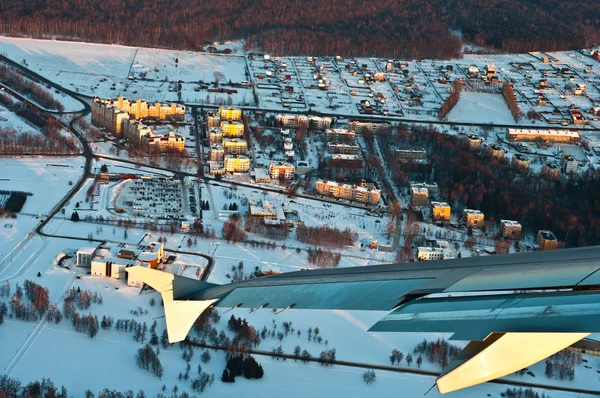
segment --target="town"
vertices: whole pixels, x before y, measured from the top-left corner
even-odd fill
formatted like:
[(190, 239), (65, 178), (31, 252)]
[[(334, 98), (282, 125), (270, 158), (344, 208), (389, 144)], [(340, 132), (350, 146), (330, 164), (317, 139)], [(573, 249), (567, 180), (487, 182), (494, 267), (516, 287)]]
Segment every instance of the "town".
[[(600, 194), (600, 48), (516, 54), (467, 54), (454, 60), (413, 60), (311, 56), (294, 57), (243, 51), (237, 42), (216, 44), (212, 53), (1, 37), (0, 50), (0, 339), (9, 342), (0, 351), (2, 375), (28, 381), (50, 377), (76, 395), (109, 389), (198, 395), (206, 390), (223, 396), (262, 389), (233, 379), (269, 378), (268, 383), (291, 379), (281, 361), (301, 375), (287, 387), (315, 395), (372, 394), (375, 385), (391, 397), (405, 381), (411, 394), (423, 394), (465, 344), (449, 340), (449, 333), (397, 334), (365, 332), (379, 317), (359, 311), (296, 311), (290, 308), (214, 309), (198, 318), (184, 343), (169, 344), (160, 295), (128, 270), (140, 266), (205, 283), (223, 285), (297, 271), (435, 261), (554, 250), (599, 244), (598, 225), (600, 210), (594, 198)], [(509, 396), (517, 386), (554, 397), (590, 396), (598, 387), (597, 343), (588, 340), (503, 380), (503, 384), (488, 383), (458, 392), (464, 396)], [(72, 355), (103, 356), (115, 362), (116, 380), (90, 380), (88, 372), (101, 372), (100, 363), (76, 369), (61, 359), (49, 373), (38, 364), (48, 356), (47, 345), (66, 347)], [(325, 367), (342, 361), (355, 364), (337, 376)], [(330, 377), (333, 386), (320, 389)], [(409, 380), (404, 371), (420, 375)]]

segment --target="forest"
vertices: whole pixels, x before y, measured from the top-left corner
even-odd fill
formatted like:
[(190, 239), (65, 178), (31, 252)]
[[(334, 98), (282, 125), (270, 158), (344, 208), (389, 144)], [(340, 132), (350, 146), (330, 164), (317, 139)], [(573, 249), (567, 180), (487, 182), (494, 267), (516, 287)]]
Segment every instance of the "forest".
[(168, 2), (132, 0), (121, 1), (63, 0), (57, 8), (55, 2), (40, 0), (4, 0), (0, 9), (0, 32), (7, 35), (47, 38), (56, 38), (141, 46), (193, 50), (200, 50), (215, 40), (245, 39), (248, 47), (277, 54), (296, 55), (300, 54), (323, 55), (404, 57), (417, 58), (450, 58), (460, 55), (461, 43), (455, 32), (459, 31), (467, 41), (504, 51), (517, 52), (537, 50), (546, 51), (588, 46), (598, 42), (600, 37), (600, 2), (593, 1), (557, 0), (407, 0), (400, 2), (377, 0), (291, 0), (285, 1), (267, 0), (259, 2), (248, 0), (175, 0)]

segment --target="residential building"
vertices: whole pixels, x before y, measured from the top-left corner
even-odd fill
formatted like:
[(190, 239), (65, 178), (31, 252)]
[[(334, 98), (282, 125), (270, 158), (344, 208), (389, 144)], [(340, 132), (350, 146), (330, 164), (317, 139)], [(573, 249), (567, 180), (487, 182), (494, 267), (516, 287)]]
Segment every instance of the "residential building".
[(508, 130), (507, 137), (509, 141), (536, 141), (536, 139), (542, 139), (549, 142), (560, 142), (578, 144), (580, 137), (578, 131), (568, 130), (540, 129), (519, 129), (509, 128)]
[(565, 154), (562, 158), (562, 169), (565, 174), (572, 174), (577, 173), (578, 169), (578, 162), (573, 156), (569, 154)]
[(218, 111), (219, 116), (222, 121), (240, 121), (242, 117), (242, 110), (240, 109), (236, 109), (229, 107), (227, 108), (220, 108)]
[(249, 171), (250, 165), (250, 160), (248, 156), (242, 155), (225, 155), (224, 158), (224, 167), (226, 172), (234, 173), (239, 172), (244, 173)]
[(471, 150), (479, 150), (481, 147), (482, 140), (478, 135), (474, 134), (467, 134), (467, 138), (469, 146)]
[(500, 233), (502, 237), (513, 239), (520, 239), (522, 232), (522, 228), (521, 224), (515, 221), (509, 220), (500, 220)]
[(395, 153), (398, 159), (403, 162), (411, 162), (423, 160), (427, 160), (427, 152), (423, 149), (395, 149)]
[(140, 145), (142, 142), (142, 137), (153, 134), (153, 130), (149, 127), (145, 125), (139, 120), (134, 120), (128, 119), (122, 121), (122, 130), (121, 128), (123, 138), (130, 142)]
[(427, 188), (418, 188), (415, 187), (411, 188), (411, 205), (416, 207), (419, 206), (427, 206), (428, 200), (428, 192)]
[(559, 167), (555, 164), (547, 163), (545, 163), (542, 169), (542, 174), (544, 174), (547, 178), (551, 179), (556, 180), (560, 178), (561, 171)]
[(154, 103), (152, 104), (144, 100), (139, 99), (134, 101), (121, 97), (114, 99), (101, 99), (97, 97), (92, 100), (92, 114), (101, 112), (102, 108), (112, 106), (120, 110), (127, 112), (132, 118), (137, 119), (154, 118), (163, 120), (168, 119), (180, 121), (184, 121), (186, 108), (185, 106), (173, 103), (168, 104)]
[(309, 125), (310, 129), (315, 130), (325, 130), (331, 127), (332, 122), (332, 118), (328, 117), (324, 117), (312, 116), (309, 119)]
[(173, 132), (168, 133), (163, 135), (159, 135), (151, 134), (142, 137), (142, 146), (146, 148), (149, 153), (183, 152), (185, 149), (185, 138), (182, 136)]
[(517, 169), (523, 173), (526, 173), (529, 169), (529, 160), (526, 156), (519, 154), (515, 154), (512, 158), (512, 165), (517, 168)]
[(254, 168), (254, 174), (255, 182), (258, 183), (271, 183), (271, 178), (269, 174), (268, 169), (264, 168)]
[(451, 259), (455, 258), (454, 254), (451, 250), (447, 248), (435, 247), (436, 248), (428, 247), (417, 247), (417, 261), (431, 261)]
[(326, 137), (327, 141), (341, 143), (354, 143), (356, 138), (356, 134), (353, 130), (345, 129), (336, 128), (332, 129), (326, 129)]
[(224, 163), (220, 161), (209, 161), (209, 173), (212, 175), (220, 175), (225, 174), (225, 172)]
[(465, 209), (463, 215), (465, 224), (467, 228), (479, 228), (483, 225), (484, 219), (484, 215), (481, 211), (477, 210), (469, 209)]
[(366, 122), (362, 121), (355, 120), (350, 122), (348, 127), (352, 130), (359, 134), (366, 132), (373, 134), (386, 134), (391, 133), (392, 129), (391, 124), (387, 123)]
[(431, 211), (432, 221), (436, 222), (440, 221), (444, 221), (446, 222), (450, 221), (451, 213), (451, 207), (445, 202), (437, 202), (433, 201), (435, 202), (431, 202)]
[(336, 198), (340, 198), (348, 200), (356, 200), (365, 203), (378, 204), (381, 196), (380, 190), (374, 188), (370, 188), (334, 182), (335, 181), (328, 181), (318, 180), (315, 186), (315, 190), (317, 194), (335, 197)]
[(217, 144), (221, 144), (221, 143), (223, 139), (223, 134), (221, 129), (217, 127), (212, 127), (210, 128), (209, 129), (209, 143), (210, 145)]
[(207, 126), (209, 129), (212, 128), (218, 128), (220, 125), (221, 120), (220, 115), (216, 112), (208, 112), (207, 115)]
[(271, 162), (269, 166), (269, 176), (273, 179), (278, 179), (282, 178), (288, 180), (294, 177), (295, 168), (293, 164), (282, 162)]
[(96, 248), (90, 247), (81, 247), (76, 253), (76, 266), (89, 268), (91, 267), (91, 263), (96, 251)]
[(354, 143), (350, 144), (351, 143), (339, 143), (327, 142), (327, 150), (329, 154), (338, 154), (357, 155), (359, 152), (359, 145)]
[(436, 182), (429, 183), (425, 182), (420, 182), (410, 181), (410, 187), (413, 188), (411, 187), (427, 188), (430, 195), (431, 194), (437, 194), (438, 190), (438, 186)]
[(537, 244), (540, 250), (554, 250), (558, 248), (558, 241), (556, 237), (552, 231), (546, 230), (539, 230), (537, 236)]
[(276, 124), (282, 126), (286, 128), (293, 128), (295, 129), (301, 127), (307, 127), (308, 129), (309, 124), (307, 116), (301, 115), (277, 115), (275, 121), (276, 119)]
[(233, 138), (238, 137), (242, 137), (244, 133), (244, 127), (243, 123), (235, 121), (221, 121), (220, 128), (224, 137), (228, 137)]
[(247, 151), (247, 144), (246, 140), (235, 138), (224, 138), (222, 141), (222, 147), (223, 145), (225, 155), (245, 155)]
[(223, 161), (224, 159), (224, 155), (225, 155), (223, 146), (219, 144), (212, 144), (210, 150), (210, 160), (213, 161)]
[(498, 158), (504, 158), (505, 151), (504, 150), (500, 145), (496, 144), (492, 144), (489, 146), (489, 150), (492, 156)]

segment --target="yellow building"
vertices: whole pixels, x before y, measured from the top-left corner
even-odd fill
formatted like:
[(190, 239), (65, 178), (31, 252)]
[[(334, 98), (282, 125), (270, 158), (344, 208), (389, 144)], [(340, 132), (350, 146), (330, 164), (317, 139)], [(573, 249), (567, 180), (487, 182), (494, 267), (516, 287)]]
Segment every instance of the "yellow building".
[(152, 104), (140, 99), (134, 101), (121, 97), (114, 99), (106, 99), (94, 98), (92, 102), (92, 110), (94, 114), (94, 107), (98, 108), (104, 106), (112, 106), (128, 113), (131, 117), (136, 119), (153, 118), (157, 118), (162, 120), (169, 119), (183, 121), (185, 116), (185, 106), (173, 103), (167, 104), (156, 103)]
[(529, 160), (526, 156), (519, 154), (515, 154), (512, 158), (512, 165), (518, 169), (521, 173), (526, 173), (529, 169)]
[(244, 127), (243, 123), (239, 122), (231, 121), (221, 121), (220, 128), (224, 137), (242, 137), (244, 133)]
[(250, 167), (250, 160), (247, 156), (241, 155), (226, 155), (224, 158), (224, 167), (226, 172), (248, 172)]
[(580, 137), (578, 132), (573, 130), (564, 130), (542, 129), (517, 129), (509, 128), (507, 134), (508, 141), (535, 141), (539, 139), (550, 142), (560, 142), (576, 144), (579, 142)]
[(226, 138), (222, 140), (222, 144), (224, 151), (224, 155), (245, 155), (247, 151), (247, 144), (246, 140), (235, 138)]
[(433, 221), (450, 221), (451, 213), (451, 207), (445, 202), (431, 202), (431, 213)]
[(469, 209), (464, 209), (464, 221), (467, 228), (479, 228), (483, 225), (484, 219), (484, 215), (481, 211), (477, 210)]
[(316, 182), (315, 189), (316, 193), (320, 195), (332, 196), (332, 197), (359, 201), (365, 203), (378, 204), (381, 196), (380, 190), (377, 189), (339, 183), (332, 181), (327, 181), (319, 180)]
[(539, 230), (537, 236), (537, 243), (540, 250), (554, 250), (558, 248), (558, 241), (556, 237), (552, 231), (546, 230)]
[(240, 109), (236, 109), (229, 107), (227, 108), (220, 108), (218, 111), (219, 116), (222, 121), (240, 121), (242, 116), (242, 110)]
[(508, 238), (516, 239), (520, 239), (522, 232), (522, 228), (521, 224), (515, 221), (509, 220), (501, 220), (500, 225), (500, 232), (501, 236)]

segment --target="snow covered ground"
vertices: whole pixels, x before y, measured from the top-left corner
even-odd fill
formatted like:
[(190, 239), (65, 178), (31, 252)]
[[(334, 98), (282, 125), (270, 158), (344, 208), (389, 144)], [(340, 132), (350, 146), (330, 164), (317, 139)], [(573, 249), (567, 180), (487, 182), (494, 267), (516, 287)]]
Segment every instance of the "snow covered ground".
[(510, 111), (501, 94), (493, 94), (469, 92), (462, 92), (459, 100), (457, 104), (451, 111), (448, 116), (448, 121), (455, 122), (464, 122), (488, 124), (513, 124), (515, 123)]
[(0, 190), (29, 192), (34, 195), (28, 196), (21, 213), (14, 219), (0, 219), (0, 271), (7, 260), (9, 263), (11, 254), (15, 255), (14, 249), (18, 251), (27, 240), (26, 235), (40, 222), (36, 217), (46, 213), (65, 196), (71, 185), (75, 184), (83, 172), (83, 158), (52, 158), (31, 157), (27, 158), (0, 158)]

